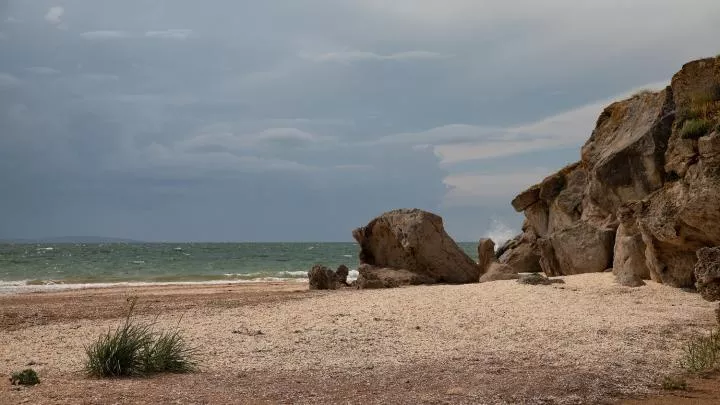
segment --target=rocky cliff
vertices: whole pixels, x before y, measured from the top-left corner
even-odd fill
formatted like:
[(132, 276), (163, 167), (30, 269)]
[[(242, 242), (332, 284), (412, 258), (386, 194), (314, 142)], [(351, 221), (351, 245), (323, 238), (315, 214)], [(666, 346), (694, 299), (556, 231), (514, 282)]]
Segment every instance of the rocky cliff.
[(639, 286), (644, 278), (679, 287), (693, 287), (695, 280), (693, 270), (700, 248), (720, 245), (720, 58), (709, 58), (688, 63), (673, 76), (670, 86), (659, 92), (641, 92), (626, 100), (611, 104), (600, 114), (595, 129), (581, 150), (580, 159), (519, 194), (512, 202), (513, 207), (526, 216), (522, 233), (499, 250), (498, 261), (520, 272), (541, 270), (552, 276), (604, 271), (611, 268), (622, 284)]

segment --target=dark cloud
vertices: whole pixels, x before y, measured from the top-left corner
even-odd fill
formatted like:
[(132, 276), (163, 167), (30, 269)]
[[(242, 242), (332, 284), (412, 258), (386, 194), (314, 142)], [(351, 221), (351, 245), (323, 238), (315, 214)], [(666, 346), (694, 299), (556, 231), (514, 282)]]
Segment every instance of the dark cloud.
[(158, 240), (349, 240), (351, 229), (387, 209), (414, 206), (442, 213), (453, 236), (474, 240), (502, 223), (517, 228), (521, 219), (508, 205), (513, 189), (573, 160), (603, 102), (638, 86), (664, 81), (687, 59), (716, 52), (718, 2), (700, 1), (691, 8), (671, 0), (641, 0), (623, 5), (621, 12), (614, 3), (587, 4), (568, 0), (508, 2), (447, 1), (360, 1), (298, 0), (279, 7), (273, 2), (223, 0), (209, 5), (187, 0), (139, 1), (85, 0), (0, 1), (0, 56), (0, 94), (0, 238), (91, 234)]

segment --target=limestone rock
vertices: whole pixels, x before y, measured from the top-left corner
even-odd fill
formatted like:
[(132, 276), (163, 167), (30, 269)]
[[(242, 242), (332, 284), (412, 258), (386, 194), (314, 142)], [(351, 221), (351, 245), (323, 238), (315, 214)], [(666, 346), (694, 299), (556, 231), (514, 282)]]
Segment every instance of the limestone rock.
[(484, 238), (480, 240), (478, 246), (478, 265), (480, 268), (480, 275), (485, 274), (488, 270), (491, 264), (495, 258), (495, 244), (490, 238)]
[(542, 267), (543, 271), (549, 276), (569, 275), (603, 271), (612, 265), (612, 254), (614, 243), (614, 230), (597, 228), (585, 222), (578, 222), (571, 227), (554, 233), (544, 242), (541, 251), (544, 265)]
[(484, 282), (503, 280), (519, 279), (518, 272), (513, 267), (500, 263), (494, 262), (489, 265), (488, 271), (481, 276), (479, 282), (483, 283)]
[(674, 116), (673, 91), (669, 88), (658, 93), (644, 92), (623, 101), (613, 103), (603, 111), (590, 138), (582, 148), (582, 161), (589, 170), (590, 178), (586, 196), (597, 206), (607, 213), (615, 213), (621, 204), (629, 201), (642, 199), (650, 193), (662, 187), (665, 175), (664, 168), (664, 156)]
[(428, 283), (469, 283), (478, 281), (480, 274), (480, 268), (449, 236), (444, 230), (442, 219), (437, 215), (417, 209), (401, 209), (385, 213), (374, 219), (366, 226), (353, 230), (353, 236), (360, 246), (361, 250), (359, 256), (360, 262), (378, 268), (402, 269), (419, 276)]
[(513, 199), (511, 203), (517, 212), (521, 212), (531, 205), (540, 200), (540, 185), (535, 185), (526, 190), (522, 192)]
[(632, 287), (637, 287), (645, 284), (643, 280), (650, 278), (650, 272), (646, 265), (645, 256), (646, 247), (636, 223), (633, 208), (634, 204), (630, 203), (621, 207), (618, 211), (618, 217), (620, 224), (617, 230), (615, 239), (613, 265), (613, 273), (616, 277), (617, 282), (622, 285)]
[(337, 279), (334, 271), (324, 266), (316, 265), (308, 272), (309, 284), (309, 288), (312, 290), (333, 290), (337, 288)]
[(708, 248), (702, 248), (697, 251), (697, 256), (698, 260), (694, 268), (694, 272), (696, 279), (696, 288), (703, 298), (709, 301), (720, 301), (720, 247), (710, 247)]
[(335, 275), (337, 282), (346, 286), (349, 285), (347, 281), (347, 278), (349, 274), (349, 270), (347, 266), (343, 265), (340, 265), (335, 272)]
[(363, 264), (358, 269), (359, 275), (354, 285), (360, 289), (393, 288), (410, 285), (433, 284), (435, 280), (425, 275), (414, 273), (404, 269), (381, 268)]
[(540, 257), (538, 253), (536, 244), (532, 235), (524, 233), (509, 241), (503, 246), (502, 253), (498, 258), (498, 262), (512, 267), (516, 273), (525, 272), (537, 272), (542, 271), (539, 261)]

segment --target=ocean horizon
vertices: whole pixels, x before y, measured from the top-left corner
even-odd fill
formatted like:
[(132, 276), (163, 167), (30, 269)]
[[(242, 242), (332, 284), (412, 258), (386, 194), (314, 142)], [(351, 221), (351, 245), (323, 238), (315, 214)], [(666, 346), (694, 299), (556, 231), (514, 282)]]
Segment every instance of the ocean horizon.
[[(117, 243), (0, 243), (0, 293), (26, 289), (74, 288), (80, 286), (99, 286), (120, 284), (139, 285), (152, 284), (293, 281), (301, 282), (307, 279), (307, 273), (313, 265), (320, 264), (333, 268), (343, 264), (351, 269), (350, 279), (356, 277), (358, 246), (355, 242), (236, 242), (211, 243), (201, 242), (169, 243), (139, 242), (134, 241)], [(475, 259), (477, 242), (459, 242), (458, 246)]]

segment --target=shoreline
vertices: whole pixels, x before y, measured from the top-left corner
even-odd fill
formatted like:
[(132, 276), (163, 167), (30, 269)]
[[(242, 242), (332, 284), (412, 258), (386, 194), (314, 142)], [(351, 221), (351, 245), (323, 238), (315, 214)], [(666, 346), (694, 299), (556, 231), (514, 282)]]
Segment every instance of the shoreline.
[(202, 281), (132, 281), (110, 282), (72, 283), (64, 283), (60, 282), (56, 283), (38, 284), (28, 283), (28, 280), (22, 281), (16, 281), (0, 282), (0, 296), (19, 294), (36, 293), (48, 293), (62, 291), (68, 291), (97, 289), (160, 287), (187, 286), (187, 287), (200, 286), (217, 286), (228, 285), (261, 284), (283, 283), (292, 284), (308, 284), (308, 278), (299, 278), (264, 277), (255, 279), (206, 280)]
[[(0, 336), (7, 350), (0, 358), (0, 371), (6, 373), (34, 362), (43, 383), (36, 387), (13, 392), (7, 382), (0, 384), (0, 397), (6, 395), (11, 403), (172, 403), (335, 403), (339, 402), (368, 403), (603, 403), (657, 393), (662, 375), (678, 371), (677, 360), (687, 336), (705, 331), (715, 323), (712, 303), (703, 301), (698, 295), (651, 282), (635, 290), (615, 284), (610, 273), (599, 273), (564, 277), (566, 284), (527, 286), (509, 280), (480, 284), (422, 286), (383, 290), (309, 291), (303, 283), (245, 283), (214, 285), (166, 285), (101, 288), (0, 296)], [(138, 296), (135, 316), (164, 328), (178, 327), (199, 350), (200, 372), (186, 375), (164, 375), (149, 379), (91, 380), (82, 374), (83, 347), (124, 318), (129, 296)]]

